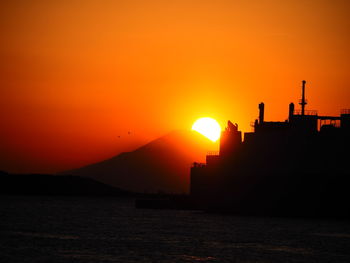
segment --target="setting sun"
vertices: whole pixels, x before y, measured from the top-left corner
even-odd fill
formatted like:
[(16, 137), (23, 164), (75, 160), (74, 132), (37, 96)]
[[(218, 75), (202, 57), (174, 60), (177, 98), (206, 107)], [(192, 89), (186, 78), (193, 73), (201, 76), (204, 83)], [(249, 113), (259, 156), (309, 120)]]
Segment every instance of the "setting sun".
[(192, 127), (192, 130), (196, 131), (214, 142), (218, 140), (220, 138), (221, 128), (219, 124), (216, 120), (213, 119), (208, 117), (204, 117), (197, 120), (195, 122)]

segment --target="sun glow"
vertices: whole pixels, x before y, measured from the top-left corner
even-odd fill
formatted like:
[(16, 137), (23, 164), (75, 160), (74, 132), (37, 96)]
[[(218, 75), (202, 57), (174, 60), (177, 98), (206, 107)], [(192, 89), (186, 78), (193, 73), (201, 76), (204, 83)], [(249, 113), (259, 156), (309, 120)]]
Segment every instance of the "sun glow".
[(192, 130), (196, 131), (209, 139), (214, 142), (218, 140), (220, 138), (221, 128), (219, 124), (216, 120), (213, 119), (208, 117), (204, 117), (197, 120), (195, 122), (192, 127)]

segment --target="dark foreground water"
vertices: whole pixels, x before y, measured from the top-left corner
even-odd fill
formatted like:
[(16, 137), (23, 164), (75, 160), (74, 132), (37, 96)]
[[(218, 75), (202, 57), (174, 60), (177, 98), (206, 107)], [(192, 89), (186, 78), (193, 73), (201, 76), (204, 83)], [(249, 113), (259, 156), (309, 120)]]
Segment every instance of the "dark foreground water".
[(140, 210), (134, 208), (133, 200), (124, 200), (112, 198), (46, 197), (0, 197), (0, 262), (246, 262), (350, 262), (350, 225), (349, 221), (331, 220), (242, 217), (213, 215), (190, 211)]

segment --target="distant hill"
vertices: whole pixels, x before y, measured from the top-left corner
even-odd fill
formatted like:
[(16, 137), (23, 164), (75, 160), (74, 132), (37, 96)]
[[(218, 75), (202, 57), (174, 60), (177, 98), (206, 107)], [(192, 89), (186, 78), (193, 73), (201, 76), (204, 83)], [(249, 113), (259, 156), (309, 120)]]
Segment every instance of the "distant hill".
[(216, 147), (212, 142), (196, 132), (190, 131), (174, 131), (153, 141), (131, 152), (123, 153), (104, 161), (73, 170), (64, 172), (61, 174), (67, 174), (83, 176), (87, 176), (107, 184), (129, 190), (139, 192), (154, 192), (177, 193), (187, 193), (189, 190), (189, 177), (191, 164), (195, 161), (200, 162), (204, 162), (207, 151)]
[(83, 195), (94, 196), (128, 196), (130, 193), (126, 191), (110, 186), (89, 178), (74, 176), (61, 176), (38, 174), (8, 174), (4, 172), (0, 172), (0, 195), (6, 194), (15, 195), (58, 195), (79, 196)]

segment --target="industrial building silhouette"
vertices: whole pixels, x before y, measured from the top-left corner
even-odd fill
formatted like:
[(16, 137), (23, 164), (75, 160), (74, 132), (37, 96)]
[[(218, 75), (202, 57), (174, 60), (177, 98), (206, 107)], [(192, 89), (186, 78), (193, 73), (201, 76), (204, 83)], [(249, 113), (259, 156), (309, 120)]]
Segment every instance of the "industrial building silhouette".
[(330, 216), (349, 216), (350, 184), (349, 152), (350, 142), (350, 110), (342, 110), (340, 116), (319, 116), (316, 111), (306, 110), (305, 88), (306, 82), (302, 81), (302, 87), (301, 110), (296, 110), (293, 103), (289, 104), (288, 119), (281, 122), (264, 121), (265, 104), (259, 103), (259, 117), (253, 124), (254, 132), (244, 133), (244, 141), (237, 125), (228, 121), (226, 129), (222, 132), (220, 140), (220, 149), (218, 153), (209, 153), (206, 157), (206, 163), (194, 163), (191, 169), (191, 177), (190, 196), (195, 208), (209, 210), (257, 215)]

